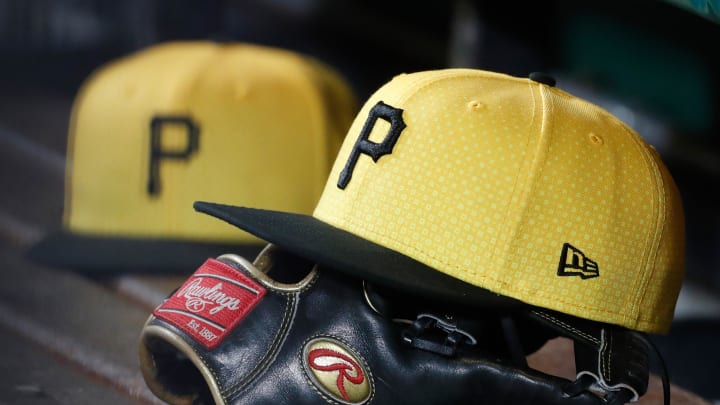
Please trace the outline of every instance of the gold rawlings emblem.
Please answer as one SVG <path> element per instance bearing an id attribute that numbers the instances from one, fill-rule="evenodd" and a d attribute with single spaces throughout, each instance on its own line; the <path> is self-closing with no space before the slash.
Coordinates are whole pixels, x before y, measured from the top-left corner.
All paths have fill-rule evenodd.
<path id="1" fill-rule="evenodd" d="M 354 405 L 363 404 L 370 399 L 372 391 L 372 379 L 362 358 L 354 353 L 342 343 L 332 338 L 323 337 L 313 339 L 306 344 L 303 353 L 303 365 L 311 381 L 320 391 L 334 400 L 343 404 Z"/>

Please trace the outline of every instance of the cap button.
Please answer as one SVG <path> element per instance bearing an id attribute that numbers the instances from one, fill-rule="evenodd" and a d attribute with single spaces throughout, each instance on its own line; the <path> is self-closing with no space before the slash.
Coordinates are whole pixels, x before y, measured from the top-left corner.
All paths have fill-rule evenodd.
<path id="1" fill-rule="evenodd" d="M 549 86 L 554 87 L 556 83 L 556 80 L 551 76 L 547 74 L 540 72 L 533 72 L 529 74 L 529 79 L 534 81 L 537 82 L 545 84 Z"/>

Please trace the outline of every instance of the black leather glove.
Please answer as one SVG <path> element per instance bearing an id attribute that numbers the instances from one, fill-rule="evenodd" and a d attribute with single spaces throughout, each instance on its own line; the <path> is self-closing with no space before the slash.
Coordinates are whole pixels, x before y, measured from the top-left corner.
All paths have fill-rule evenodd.
<path id="1" fill-rule="evenodd" d="M 172 404 L 483 404 L 621 404 L 643 395 L 647 386 L 648 370 L 645 347 L 634 339 L 635 334 L 578 322 L 535 308 L 510 312 L 487 310 L 454 311 L 448 307 L 379 289 L 333 271 L 320 268 L 269 246 L 253 264 L 234 254 L 208 260 L 192 277 L 153 312 L 142 331 L 140 345 L 141 369 L 149 387 L 161 399 Z M 542 373 L 528 367 L 524 356 L 540 347 L 547 339 L 560 335 L 575 338 L 579 377 L 575 382 Z M 607 361 L 615 361 L 615 368 L 607 371 Z"/>

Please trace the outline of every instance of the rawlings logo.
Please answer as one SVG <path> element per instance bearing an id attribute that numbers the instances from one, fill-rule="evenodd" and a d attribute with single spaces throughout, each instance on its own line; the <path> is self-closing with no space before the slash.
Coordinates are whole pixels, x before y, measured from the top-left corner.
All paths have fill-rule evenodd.
<path id="1" fill-rule="evenodd" d="M 319 338 L 311 341 L 305 346 L 303 360 L 305 369 L 313 384 L 317 386 L 323 393 L 344 404 L 362 404 L 368 401 L 372 393 L 370 376 L 366 371 L 361 362 L 361 358 L 353 353 L 339 341 L 329 338 Z"/>
<path id="2" fill-rule="evenodd" d="M 350 397 L 347 392 L 345 385 L 346 380 L 351 384 L 358 385 L 363 383 L 365 378 L 362 370 L 358 363 L 348 356 L 338 352 L 328 349 L 314 349 L 308 355 L 309 366 L 312 370 L 319 371 L 337 372 L 336 387 L 342 396 L 346 401 L 350 401 Z"/>
<path id="3" fill-rule="evenodd" d="M 156 317 L 165 321 L 184 331 L 188 336 L 210 349 L 219 345 L 222 341 L 260 301 L 267 291 L 262 286 L 243 272 L 215 259 L 208 259 L 179 289 L 157 308 L 152 312 Z"/>
<path id="4" fill-rule="evenodd" d="M 240 299 L 226 294 L 222 290 L 223 285 L 220 281 L 212 287 L 202 286 L 204 278 L 198 277 L 178 291 L 177 296 L 186 298 L 185 306 L 191 312 L 196 313 L 204 311 L 207 305 L 212 304 L 216 305 L 207 311 L 210 314 L 215 314 L 226 308 L 232 311 L 239 309 L 240 305 Z"/>

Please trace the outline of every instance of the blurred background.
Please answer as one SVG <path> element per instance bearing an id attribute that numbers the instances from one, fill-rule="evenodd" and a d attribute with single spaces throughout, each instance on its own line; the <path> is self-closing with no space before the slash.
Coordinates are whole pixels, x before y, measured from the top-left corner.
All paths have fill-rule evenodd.
<path id="1" fill-rule="evenodd" d="M 62 214 L 64 165 L 68 123 L 72 101 L 82 81 L 103 63 L 159 42 L 180 39 L 208 39 L 249 42 L 290 49 L 309 54 L 334 66 L 349 79 L 360 101 L 398 73 L 449 67 L 476 67 L 525 77 L 535 70 L 555 75 L 558 87 L 599 104 L 626 122 L 656 147 L 672 172 L 683 196 L 687 222 L 687 276 L 670 335 L 652 337 L 665 357 L 673 381 L 708 398 L 720 400 L 720 386 L 716 383 L 720 370 L 720 196 L 720 59 L 717 54 L 720 43 L 720 0 L 609 0 L 521 2 L 466 0 L 443 1 L 217 0 L 0 0 L 0 241 L 4 253 L 0 259 L 18 264 L 15 255 L 50 229 L 59 227 Z"/>

